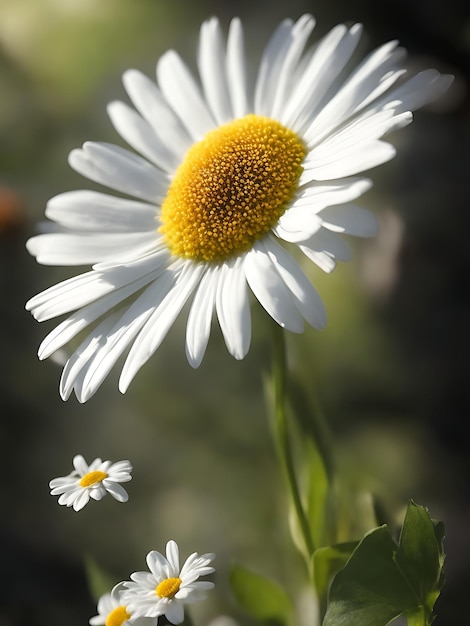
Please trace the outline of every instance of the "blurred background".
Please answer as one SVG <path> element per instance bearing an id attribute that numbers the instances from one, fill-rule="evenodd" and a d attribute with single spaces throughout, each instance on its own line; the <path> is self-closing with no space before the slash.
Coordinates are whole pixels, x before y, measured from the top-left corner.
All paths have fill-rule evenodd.
<path id="1" fill-rule="evenodd" d="M 226 580 L 229 563 L 236 561 L 272 577 L 291 588 L 297 584 L 303 563 L 289 546 L 284 497 L 267 422 L 262 382 L 269 365 L 269 324 L 257 306 L 253 310 L 253 347 L 241 364 L 229 356 L 215 327 L 205 360 L 196 372 L 185 362 L 183 337 L 185 317 L 181 317 L 151 362 L 141 371 L 124 397 L 117 391 L 117 367 L 93 399 L 82 407 L 73 397 L 65 404 L 58 395 L 60 365 L 36 360 L 37 346 L 56 322 L 36 323 L 23 307 L 29 297 L 76 272 L 37 265 L 24 248 L 25 240 L 34 233 L 49 198 L 63 191 L 91 186 L 67 166 L 67 153 L 88 139 L 123 144 L 106 117 L 106 103 L 126 97 L 120 78 L 123 71 L 133 66 L 154 77 L 155 60 L 169 48 L 176 48 L 193 69 L 200 22 L 217 14 L 225 27 L 235 14 L 244 19 L 248 54 L 253 72 L 266 39 L 281 19 L 311 12 L 317 17 L 316 38 L 340 21 L 365 23 L 364 51 L 396 37 L 409 51 L 411 68 L 435 67 L 457 77 L 447 97 L 417 113 L 413 124 L 393 138 L 399 157 L 373 171 L 375 186 L 360 202 L 375 211 L 383 227 L 376 240 L 356 243 L 353 263 L 339 266 L 330 277 L 310 268 L 311 276 L 325 302 L 330 319 L 326 330 L 288 337 L 292 366 L 301 383 L 318 394 L 336 442 L 339 461 L 355 486 L 374 493 L 390 516 L 399 516 L 409 498 L 428 506 L 432 516 L 447 523 L 447 584 L 437 606 L 437 626 L 464 624 L 470 578 L 469 427 L 468 332 L 470 109 L 468 86 L 470 63 L 470 15 L 457 0 L 382 0 L 288 1 L 223 0 L 0 0 L 0 352 L 3 362 L 0 384 L 0 453 L 7 474 L 2 481 L 0 532 L 0 626 L 80 626 L 97 612 L 87 581 L 86 564 L 91 559 L 114 583 L 145 567 L 145 555 L 174 538 L 185 556 L 192 551 L 217 553 L 216 593 L 193 610 L 194 623 L 203 625 L 224 614 L 249 624 L 230 594 Z M 96 457 L 131 460 L 135 468 L 128 505 L 120 505 L 110 497 L 75 514 L 49 495 L 48 480 L 71 472 L 71 458 L 79 452 L 90 462 Z"/>

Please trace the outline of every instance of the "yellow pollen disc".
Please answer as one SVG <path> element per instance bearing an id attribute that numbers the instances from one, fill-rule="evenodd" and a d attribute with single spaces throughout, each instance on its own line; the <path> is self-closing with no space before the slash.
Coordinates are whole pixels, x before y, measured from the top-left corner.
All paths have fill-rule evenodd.
<path id="1" fill-rule="evenodd" d="M 173 578 L 168 578 L 160 582 L 157 586 L 155 590 L 156 595 L 162 598 L 173 598 L 179 590 L 182 580 L 178 577 L 171 577 Z"/>
<path id="2" fill-rule="evenodd" d="M 298 180 L 303 170 L 302 165 L 306 150 L 300 138 L 293 132 L 275 120 L 255 115 L 247 115 L 209 132 L 202 140 L 191 147 L 176 172 L 162 206 L 160 229 L 170 250 L 174 255 L 198 261 L 220 261 L 250 249 L 256 240 L 267 234 L 286 210 L 298 186 Z"/>
<path id="3" fill-rule="evenodd" d="M 109 613 L 106 619 L 105 626 L 122 626 L 126 621 L 130 619 L 131 615 L 127 611 L 125 606 L 119 606 L 113 610 Z"/>
<path id="4" fill-rule="evenodd" d="M 105 472 L 99 471 L 93 471 L 84 475 L 81 479 L 79 483 L 81 487 L 89 487 L 104 480 L 109 475 Z"/>

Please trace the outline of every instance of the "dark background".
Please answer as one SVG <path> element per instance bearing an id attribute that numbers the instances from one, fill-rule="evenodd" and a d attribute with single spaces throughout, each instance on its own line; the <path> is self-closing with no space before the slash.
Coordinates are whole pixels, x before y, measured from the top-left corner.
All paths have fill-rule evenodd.
<path id="1" fill-rule="evenodd" d="M 55 323 L 37 324 L 23 308 L 27 298 L 72 274 L 64 269 L 39 267 L 24 249 L 24 241 L 33 234 L 49 197 L 65 190 L 89 186 L 66 165 L 67 152 L 88 139 L 121 143 L 106 117 L 106 102 L 126 98 L 119 77 L 126 68 L 137 67 L 153 77 L 155 60 L 170 47 L 177 49 L 193 68 L 198 28 L 203 19 L 217 14 L 226 28 L 232 15 L 243 17 L 248 52 L 254 68 L 266 39 L 281 19 L 311 12 L 317 17 L 316 38 L 340 21 L 365 23 L 364 51 L 395 37 L 409 50 L 412 68 L 436 67 L 457 77 L 446 98 L 416 114 L 414 124 L 394 137 L 398 158 L 371 173 L 376 186 L 360 202 L 377 213 L 383 227 L 377 240 L 355 244 L 354 260 L 327 277 L 313 270 L 311 276 L 324 299 L 330 319 L 326 331 L 288 337 L 292 364 L 300 380 L 317 391 L 336 441 L 339 459 L 355 486 L 375 493 L 393 518 L 398 520 L 409 497 L 428 506 L 433 517 L 446 521 L 447 584 L 437 606 L 436 626 L 464 625 L 470 580 L 469 429 L 468 331 L 469 221 L 469 104 L 470 16 L 461 2 L 343 0 L 310 2 L 123 0 L 1 0 L 0 7 L 0 352 L 2 356 L 0 450 L 3 466 L 0 531 L 0 626 L 79 626 L 96 612 L 84 564 L 92 558 L 114 583 L 145 567 L 144 556 L 151 549 L 163 550 L 167 539 L 177 539 L 184 556 L 193 550 L 217 552 L 217 592 L 203 605 L 194 607 L 195 622 L 203 624 L 223 613 L 248 623 L 227 590 L 226 573 L 229 562 L 237 560 L 296 589 L 302 564 L 289 546 L 284 501 L 263 405 L 262 376 L 269 364 L 269 334 L 265 317 L 255 306 L 251 354 L 240 364 L 229 357 L 216 328 L 202 366 L 195 372 L 186 364 L 183 342 L 183 315 L 153 359 L 138 375 L 126 396 L 119 395 L 115 371 L 92 400 L 82 407 L 74 398 L 63 404 L 58 395 L 59 366 L 35 358 L 38 344 Z M 71 458 L 78 452 L 88 458 L 131 459 L 135 467 L 128 506 L 108 498 L 76 514 L 48 495 L 48 480 L 71 471 Z"/>

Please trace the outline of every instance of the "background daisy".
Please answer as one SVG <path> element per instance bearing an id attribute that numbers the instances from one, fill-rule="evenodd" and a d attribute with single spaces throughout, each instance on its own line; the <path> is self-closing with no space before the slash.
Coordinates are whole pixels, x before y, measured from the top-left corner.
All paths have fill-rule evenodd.
<path id="1" fill-rule="evenodd" d="M 109 492 L 118 502 L 127 502 L 128 494 L 120 483 L 130 481 L 132 469 L 130 462 L 126 460 L 113 463 L 108 460 L 103 462 L 100 458 L 96 458 L 89 466 L 81 455 L 76 455 L 73 459 L 74 471 L 67 476 L 56 478 L 50 481 L 49 486 L 51 490 L 51 495 L 60 495 L 58 503 L 79 511 L 88 503 L 90 498 L 99 501 Z"/>

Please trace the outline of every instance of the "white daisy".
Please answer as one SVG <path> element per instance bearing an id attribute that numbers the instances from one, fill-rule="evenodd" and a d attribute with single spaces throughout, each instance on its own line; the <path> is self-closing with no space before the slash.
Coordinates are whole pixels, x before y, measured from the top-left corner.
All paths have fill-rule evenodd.
<path id="1" fill-rule="evenodd" d="M 181 569 L 179 565 L 179 550 L 175 541 L 170 540 L 166 546 L 166 558 L 159 551 L 152 551 L 148 554 L 146 559 L 150 572 L 134 572 L 130 577 L 133 582 L 127 581 L 122 584 L 126 588 L 122 593 L 121 598 L 128 608 L 134 618 L 143 617 L 157 617 L 163 614 L 172 624 L 180 624 L 184 618 L 184 604 L 195 602 L 205 597 L 205 591 L 214 587 L 213 582 L 196 580 L 200 577 L 216 571 L 208 564 L 216 557 L 211 552 L 200 556 L 196 553 L 191 554 L 186 560 Z"/>
<path id="2" fill-rule="evenodd" d="M 295 22 L 283 20 L 265 47 L 254 88 L 247 85 L 242 26 L 237 18 L 231 22 L 225 46 L 217 18 L 202 24 L 198 54 L 199 81 L 195 79 L 175 51 L 168 51 L 157 63 L 157 84 L 136 70 L 126 71 L 122 81 L 135 109 L 121 102 L 112 102 L 107 111 L 116 130 L 141 156 L 112 144 L 88 142 L 70 154 L 69 164 L 82 175 L 134 199 L 85 190 L 63 193 L 49 200 L 45 215 L 51 220 L 46 233 L 29 239 L 27 246 L 39 263 L 54 265 L 91 265 L 91 270 L 52 287 L 32 298 L 26 305 L 39 322 L 70 313 L 40 344 L 39 359 L 45 359 L 83 332 L 84 338 L 65 364 L 59 389 L 64 400 L 74 391 L 80 403 L 92 397 L 120 356 L 127 352 L 118 387 L 124 393 L 140 367 L 154 354 L 186 302 L 193 297 L 186 328 L 186 351 L 189 364 L 198 367 L 207 347 L 214 310 L 230 355 L 240 360 L 248 353 L 251 337 L 249 291 L 281 327 L 300 334 L 305 322 L 320 330 L 327 319 L 320 297 L 286 247 L 299 250 L 323 270 L 330 273 L 337 262 L 350 259 L 350 249 L 340 234 L 368 237 L 377 233 L 376 219 L 353 202 L 372 186 L 370 179 L 355 176 L 394 157 L 395 148 L 380 138 L 412 122 L 412 111 L 443 93 L 453 78 L 428 69 L 407 80 L 402 65 L 405 53 L 394 40 L 373 51 L 357 67 L 345 71 L 361 36 L 361 26 L 336 26 L 313 47 L 305 48 L 315 22 L 308 14 Z"/>
<path id="3" fill-rule="evenodd" d="M 131 626 L 157 626 L 157 619 L 145 618 L 132 618 L 128 609 L 123 603 L 121 598 L 122 592 L 124 588 L 121 582 L 113 588 L 111 593 L 104 594 L 99 598 L 97 606 L 98 614 L 89 619 L 90 626 Z"/>
<path id="4" fill-rule="evenodd" d="M 127 492 L 119 483 L 131 481 L 132 466 L 129 461 L 125 460 L 114 463 L 108 460 L 103 462 L 100 458 L 96 458 L 89 466 L 81 455 L 76 455 L 73 459 L 74 470 L 68 476 L 56 478 L 50 481 L 49 486 L 51 490 L 51 495 L 60 495 L 58 503 L 70 507 L 77 511 L 81 509 L 88 503 L 90 498 L 100 500 L 109 492 L 118 502 L 125 502 L 129 499 Z"/>

